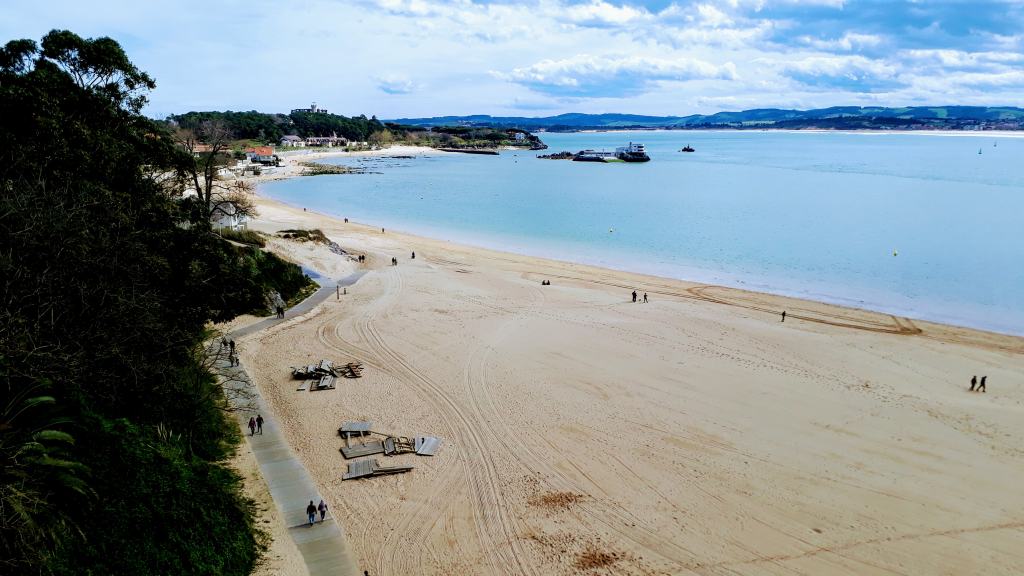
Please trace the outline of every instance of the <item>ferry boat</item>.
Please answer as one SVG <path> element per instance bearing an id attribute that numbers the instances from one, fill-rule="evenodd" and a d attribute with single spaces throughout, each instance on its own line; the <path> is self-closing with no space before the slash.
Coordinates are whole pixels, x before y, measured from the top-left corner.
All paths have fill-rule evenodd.
<path id="1" fill-rule="evenodd" d="M 624 147 L 620 147 L 616 149 L 615 157 L 624 162 L 645 162 L 650 161 L 650 157 L 646 153 L 644 145 L 630 142 L 628 146 Z"/>

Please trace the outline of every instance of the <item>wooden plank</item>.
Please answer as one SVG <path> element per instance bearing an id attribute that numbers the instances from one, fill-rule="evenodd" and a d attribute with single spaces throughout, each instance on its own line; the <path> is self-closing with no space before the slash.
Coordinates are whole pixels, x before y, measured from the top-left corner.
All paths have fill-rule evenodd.
<path id="1" fill-rule="evenodd" d="M 343 480 L 357 479 L 372 476 L 379 476 L 393 474 L 404 473 L 413 469 L 412 466 L 381 467 L 376 459 L 367 459 L 354 462 L 348 464 L 347 473 L 343 476 Z"/>
<path id="2" fill-rule="evenodd" d="M 374 441 L 364 444 L 360 444 L 348 447 L 344 447 L 340 449 L 342 454 L 345 459 L 350 459 L 370 455 L 384 453 L 384 444 L 380 441 Z"/>
<path id="3" fill-rule="evenodd" d="M 371 476 L 374 474 L 374 466 L 377 462 L 374 460 L 362 460 L 350 463 L 347 465 L 347 473 L 343 476 L 343 480 L 348 480 Z"/>
<path id="4" fill-rule="evenodd" d="M 347 422 L 344 422 L 339 429 L 339 433 L 343 434 L 346 433 L 352 433 L 353 435 L 368 434 L 372 426 L 372 422 L 368 421 L 351 421 Z"/>

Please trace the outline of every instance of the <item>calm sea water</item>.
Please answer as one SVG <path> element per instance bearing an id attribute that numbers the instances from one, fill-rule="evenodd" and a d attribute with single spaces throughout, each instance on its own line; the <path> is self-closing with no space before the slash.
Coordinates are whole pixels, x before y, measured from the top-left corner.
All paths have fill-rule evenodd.
<path id="1" fill-rule="evenodd" d="M 370 224 L 464 243 L 615 268 L 809 298 L 920 318 L 1024 335 L 1024 139 L 983 136 L 751 132 L 620 132 L 616 133 L 541 134 L 550 151 L 613 148 L 631 141 L 644 142 L 653 160 L 645 164 L 602 164 L 539 160 L 530 152 L 503 152 L 499 157 L 455 154 L 409 159 L 341 159 L 334 162 L 363 167 L 377 173 L 296 179 L 266 184 L 264 193 L 286 202 Z M 687 143 L 697 149 L 691 154 L 678 152 Z"/>

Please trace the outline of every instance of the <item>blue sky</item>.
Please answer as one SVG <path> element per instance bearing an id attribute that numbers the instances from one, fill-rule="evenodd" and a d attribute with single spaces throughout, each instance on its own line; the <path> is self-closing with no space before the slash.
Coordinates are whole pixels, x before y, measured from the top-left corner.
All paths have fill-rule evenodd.
<path id="1" fill-rule="evenodd" d="M 764 107 L 810 108 L 837 105 L 1024 105 L 1024 0 L 963 1 L 893 0 L 522 0 L 309 0 L 101 1 L 6 0 L 0 31 L 3 40 L 40 37 L 52 28 L 66 28 L 88 37 L 109 36 L 121 42 L 133 60 L 158 81 L 146 112 L 154 116 L 196 109 L 284 111 L 316 102 L 334 112 L 395 117 L 457 114 L 546 115 L 567 112 L 618 112 L 675 115 Z"/>

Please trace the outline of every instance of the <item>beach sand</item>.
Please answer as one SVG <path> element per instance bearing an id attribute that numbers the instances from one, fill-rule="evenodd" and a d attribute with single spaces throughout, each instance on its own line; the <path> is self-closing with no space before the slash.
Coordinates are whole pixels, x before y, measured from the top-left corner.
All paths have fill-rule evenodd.
<path id="1" fill-rule="evenodd" d="M 240 341 L 241 358 L 345 530 L 361 568 L 373 574 L 1024 574 L 1024 382 L 1024 340 L 823 304 L 484 250 L 351 224 L 259 197 L 260 218 L 249 227 L 269 232 L 285 228 L 319 228 L 348 251 L 369 256 L 362 266 L 314 245 L 286 246 L 276 240 L 270 248 L 336 277 L 360 266 L 370 271 L 339 300 L 330 299 L 307 314 Z M 374 430 L 399 435 L 434 435 L 443 439 L 436 457 L 376 456 L 385 464 L 413 464 L 410 474 L 343 482 L 338 426 L 346 420 L 371 420 Z M 296 392 L 288 367 L 323 358 L 364 363 L 363 378 L 342 381 L 334 391 Z M 989 376 L 987 394 L 966 391 L 973 374 Z M 648 293 L 650 304 L 631 303 L 631 290 Z"/>

